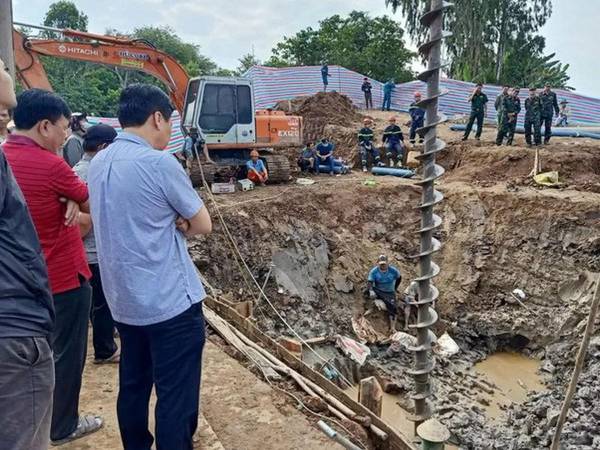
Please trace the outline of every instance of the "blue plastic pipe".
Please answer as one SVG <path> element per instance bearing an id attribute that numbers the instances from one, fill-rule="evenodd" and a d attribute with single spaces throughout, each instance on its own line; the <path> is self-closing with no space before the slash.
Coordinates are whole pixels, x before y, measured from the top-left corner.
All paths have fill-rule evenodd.
<path id="1" fill-rule="evenodd" d="M 552 128 L 552 136 L 559 137 L 568 137 L 583 138 L 600 139 L 600 133 L 596 133 L 587 131 L 580 131 L 576 129 L 572 128 Z M 450 129 L 453 131 L 462 132 L 466 129 L 466 125 L 458 124 L 450 125 Z M 516 127 L 516 133 L 523 134 L 525 133 L 524 127 Z"/>
<path id="2" fill-rule="evenodd" d="M 375 175 L 390 175 L 398 177 L 406 178 L 410 178 L 414 176 L 415 172 L 409 169 L 396 168 L 386 167 L 373 167 L 370 172 Z"/>
<path id="3" fill-rule="evenodd" d="M 346 166 L 336 166 L 338 165 L 334 166 L 334 173 L 337 174 L 344 174 L 348 172 L 350 167 Z M 331 168 L 327 165 L 319 165 L 319 172 L 322 173 L 329 173 Z"/>

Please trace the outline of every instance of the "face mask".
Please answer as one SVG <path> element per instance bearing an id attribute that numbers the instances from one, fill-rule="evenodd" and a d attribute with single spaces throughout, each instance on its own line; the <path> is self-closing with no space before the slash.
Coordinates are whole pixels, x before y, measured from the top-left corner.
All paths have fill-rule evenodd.
<path id="1" fill-rule="evenodd" d="M 89 122 L 85 121 L 84 121 L 80 123 L 81 128 L 83 131 L 87 131 L 91 126 Z"/>

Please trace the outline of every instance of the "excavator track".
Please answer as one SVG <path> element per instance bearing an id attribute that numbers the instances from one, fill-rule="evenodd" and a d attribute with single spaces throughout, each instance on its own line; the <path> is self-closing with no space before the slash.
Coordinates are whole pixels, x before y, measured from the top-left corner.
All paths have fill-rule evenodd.
<path id="1" fill-rule="evenodd" d="M 202 174 L 203 171 L 205 177 L 208 184 L 211 184 L 214 180 L 217 166 L 213 164 L 202 163 L 202 172 L 200 169 L 198 161 L 194 159 L 191 166 L 189 176 L 191 180 L 194 187 L 203 187 Z"/>
<path id="2" fill-rule="evenodd" d="M 261 154 L 261 158 L 265 161 L 267 168 L 269 176 L 269 182 L 276 183 L 281 183 L 288 182 L 290 178 L 290 166 L 288 158 L 284 155 L 277 154 L 271 153 Z"/>

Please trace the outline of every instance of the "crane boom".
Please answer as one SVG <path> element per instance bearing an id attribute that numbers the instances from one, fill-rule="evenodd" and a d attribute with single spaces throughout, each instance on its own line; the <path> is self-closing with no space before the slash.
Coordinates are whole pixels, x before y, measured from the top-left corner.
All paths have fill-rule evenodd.
<path id="1" fill-rule="evenodd" d="M 158 79 L 164 83 L 175 107 L 181 114 L 184 104 L 184 98 L 189 78 L 184 68 L 171 56 L 155 48 L 146 41 L 114 36 L 106 36 L 66 29 L 59 31 L 63 36 L 76 39 L 72 41 L 53 39 L 31 39 L 25 36 L 17 30 L 13 30 L 13 35 L 15 55 L 15 63 L 19 80 L 25 87 L 30 88 L 34 87 L 53 90 L 39 57 L 41 55 L 73 60 L 83 61 L 141 71 Z"/>

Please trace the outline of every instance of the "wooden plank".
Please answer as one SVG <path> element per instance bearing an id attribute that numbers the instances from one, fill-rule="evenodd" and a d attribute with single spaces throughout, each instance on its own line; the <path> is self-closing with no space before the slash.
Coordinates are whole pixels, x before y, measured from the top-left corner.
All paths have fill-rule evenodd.
<path id="1" fill-rule="evenodd" d="M 359 386 L 358 401 L 367 408 L 379 417 L 381 417 L 382 411 L 383 391 L 376 378 L 372 376 L 361 380 Z"/>
<path id="2" fill-rule="evenodd" d="M 398 433 L 368 409 L 348 396 L 337 386 L 300 360 L 275 341 L 266 335 L 249 321 L 240 316 L 235 310 L 216 299 L 208 296 L 205 300 L 207 305 L 252 340 L 261 344 L 274 355 L 305 377 L 324 389 L 342 403 L 360 415 L 365 415 L 370 417 L 374 426 L 383 431 L 388 438 L 384 443 L 380 438 L 375 439 L 382 449 L 397 450 L 416 450 L 408 438 Z"/>

